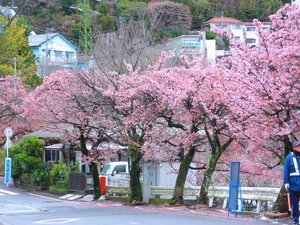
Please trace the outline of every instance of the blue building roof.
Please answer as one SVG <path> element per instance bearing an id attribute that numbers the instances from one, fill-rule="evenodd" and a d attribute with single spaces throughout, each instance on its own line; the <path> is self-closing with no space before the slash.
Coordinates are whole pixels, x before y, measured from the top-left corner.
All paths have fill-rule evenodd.
<path id="1" fill-rule="evenodd" d="M 66 41 L 76 49 L 77 47 L 75 46 L 65 38 L 63 36 L 58 33 L 47 33 L 49 34 L 44 34 L 32 35 L 28 36 L 29 44 L 30 47 L 38 47 L 40 46 L 48 40 L 48 41 L 57 36 L 59 36 Z"/>

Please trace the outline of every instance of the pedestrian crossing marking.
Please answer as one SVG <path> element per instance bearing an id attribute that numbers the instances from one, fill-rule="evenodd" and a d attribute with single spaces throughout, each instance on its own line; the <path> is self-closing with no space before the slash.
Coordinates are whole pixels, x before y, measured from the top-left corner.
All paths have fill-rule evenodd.
<path id="1" fill-rule="evenodd" d="M 0 196 L 6 194 L 13 195 L 18 195 L 18 193 L 13 192 L 1 189 L 0 188 L 0 193 L 1 191 Z M 4 194 L 2 194 L 3 192 Z"/>

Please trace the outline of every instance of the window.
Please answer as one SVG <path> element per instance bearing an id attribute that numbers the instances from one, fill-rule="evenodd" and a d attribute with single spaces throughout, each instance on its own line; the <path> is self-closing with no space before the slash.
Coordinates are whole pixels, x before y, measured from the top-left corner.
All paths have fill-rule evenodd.
<path id="1" fill-rule="evenodd" d="M 66 55 L 67 60 L 68 59 L 72 59 L 73 55 L 73 52 L 67 52 L 65 53 Z"/>
<path id="2" fill-rule="evenodd" d="M 239 41 L 240 40 L 240 36 L 235 36 L 234 39 L 235 41 Z"/>
<path id="3" fill-rule="evenodd" d="M 246 43 L 249 44 L 255 44 L 256 43 L 256 39 L 252 38 L 248 38 L 250 39 L 246 39 Z"/>
<path id="4" fill-rule="evenodd" d="M 57 162 L 59 159 L 59 151 L 55 150 L 45 150 L 45 159 L 46 163 L 48 161 L 53 161 Z"/>
<path id="5" fill-rule="evenodd" d="M 247 27 L 247 31 L 255 31 L 255 27 Z"/>
<path id="6" fill-rule="evenodd" d="M 233 24 L 231 25 L 232 29 L 242 29 L 242 25 L 240 24 Z"/>
<path id="7" fill-rule="evenodd" d="M 227 27 L 226 25 L 222 25 L 224 26 L 220 25 L 215 26 L 220 29 L 223 29 Z"/>
<path id="8" fill-rule="evenodd" d="M 116 166 L 113 171 L 112 174 L 117 174 L 121 172 L 124 172 L 125 174 L 126 170 L 126 166 L 124 165 L 118 165 L 120 166 Z"/>
<path id="9" fill-rule="evenodd" d="M 55 57 L 57 58 L 61 58 L 62 56 L 62 51 L 55 51 Z"/>

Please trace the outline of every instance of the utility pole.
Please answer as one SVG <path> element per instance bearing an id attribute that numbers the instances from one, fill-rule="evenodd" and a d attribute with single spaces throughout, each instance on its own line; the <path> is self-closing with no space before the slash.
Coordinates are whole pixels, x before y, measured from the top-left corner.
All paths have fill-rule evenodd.
<path id="1" fill-rule="evenodd" d="M 13 80 L 15 94 L 14 92 L 14 104 L 17 105 L 17 92 L 16 94 L 17 90 L 17 62 L 16 57 L 13 58 L 14 62 L 14 78 Z M 16 115 L 14 118 L 14 123 L 17 124 L 18 124 L 18 118 Z M 17 141 L 17 136 L 15 137 L 16 139 Z"/>
<path id="2" fill-rule="evenodd" d="M 70 8 L 79 10 L 80 16 L 80 21 L 79 40 L 79 45 L 82 49 L 82 52 L 87 55 L 91 54 L 92 40 L 93 42 L 92 35 L 91 17 L 90 13 L 92 12 L 99 13 L 97 12 L 92 10 L 89 4 L 88 0 L 81 0 L 81 2 L 78 6 L 78 7 L 71 6 Z"/>

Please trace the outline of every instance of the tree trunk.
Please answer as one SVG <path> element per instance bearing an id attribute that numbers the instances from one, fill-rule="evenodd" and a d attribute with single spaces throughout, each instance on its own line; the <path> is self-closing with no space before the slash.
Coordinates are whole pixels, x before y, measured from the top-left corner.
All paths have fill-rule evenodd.
<path id="1" fill-rule="evenodd" d="M 284 185 L 282 185 L 281 189 L 273 206 L 272 211 L 284 213 L 285 212 L 289 212 L 287 203 L 286 192 Z M 288 154 L 293 150 L 292 144 L 287 135 L 285 135 L 282 140 L 284 144 L 284 153 L 282 158 L 281 163 L 284 164 L 285 159 Z"/>
<path id="2" fill-rule="evenodd" d="M 96 163 L 92 162 L 91 165 L 89 165 L 90 170 L 91 168 L 93 180 L 94 186 L 94 200 L 95 200 L 99 199 L 102 194 L 100 188 L 99 173 L 98 168 Z M 88 156 L 89 154 L 89 152 L 86 147 L 85 139 L 83 134 L 81 134 L 80 137 L 80 145 L 82 154 Z"/>
<path id="3" fill-rule="evenodd" d="M 102 194 L 101 191 L 100 187 L 100 183 L 98 167 L 96 163 L 92 162 L 90 166 L 89 164 L 89 167 L 92 173 L 94 188 L 94 200 L 96 200 L 100 198 Z"/>
<path id="4" fill-rule="evenodd" d="M 170 202 L 171 205 L 179 204 L 183 204 L 184 188 L 185 183 L 189 168 L 190 165 L 194 157 L 195 153 L 195 148 L 193 147 L 191 147 L 188 152 L 187 154 L 182 161 L 181 160 L 179 171 L 176 180 L 176 182 L 172 198 Z"/>
<path id="5" fill-rule="evenodd" d="M 204 176 L 200 191 L 200 196 L 198 200 L 198 203 L 201 204 L 208 204 L 208 191 L 212 176 L 214 172 L 219 159 L 223 152 L 224 151 L 220 148 L 219 147 L 215 154 L 212 153 L 210 157 L 210 159 L 208 167 L 204 173 Z"/>
<path id="6" fill-rule="evenodd" d="M 142 201 L 143 199 L 142 186 L 140 181 L 141 167 L 141 161 L 143 156 L 142 154 L 137 147 L 133 146 L 129 146 L 128 152 L 131 160 L 130 179 L 130 192 L 131 190 L 130 198 L 130 202 L 134 201 L 134 200 L 138 201 Z"/>
<path id="7" fill-rule="evenodd" d="M 273 211 L 282 213 L 289 212 L 287 200 L 287 193 L 283 184 L 282 186 L 275 202 L 274 203 L 272 210 Z"/>

